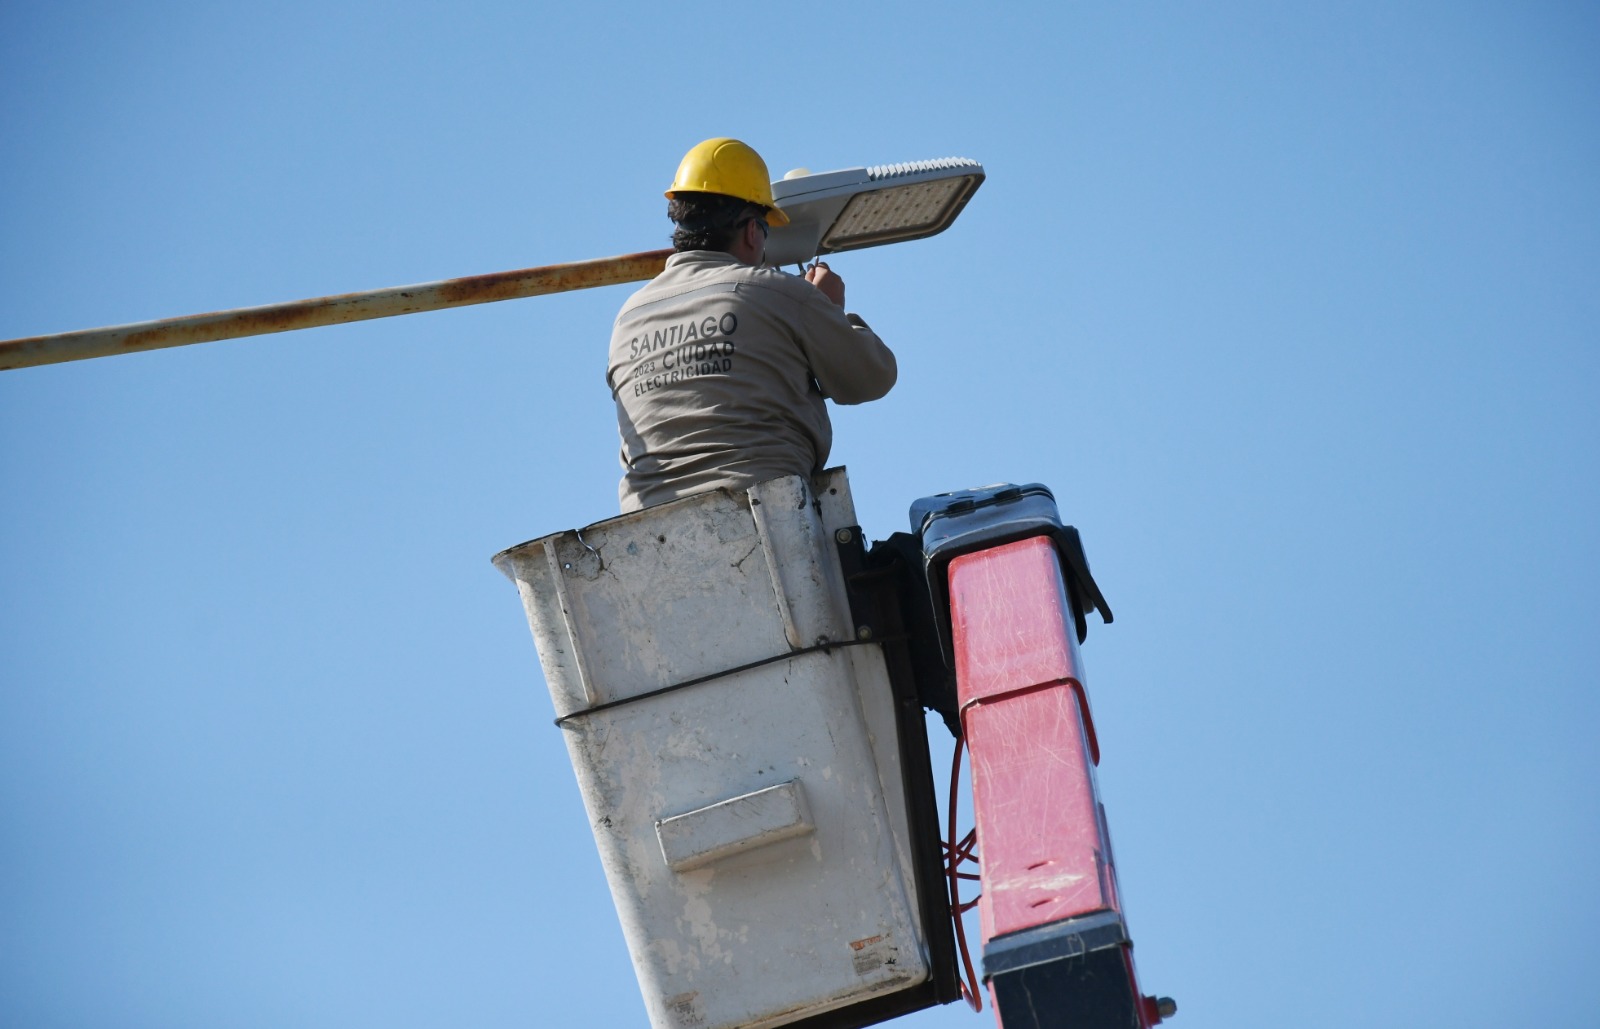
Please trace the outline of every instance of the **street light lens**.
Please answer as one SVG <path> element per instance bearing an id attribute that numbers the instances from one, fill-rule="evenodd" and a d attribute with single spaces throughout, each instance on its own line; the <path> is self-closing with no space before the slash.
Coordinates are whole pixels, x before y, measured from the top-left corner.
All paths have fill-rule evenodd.
<path id="1" fill-rule="evenodd" d="M 939 232 L 951 222 L 976 185 L 974 176 L 963 176 L 891 187 L 858 194 L 851 199 L 822 240 L 823 251 L 839 251 L 898 240 L 919 238 Z"/>

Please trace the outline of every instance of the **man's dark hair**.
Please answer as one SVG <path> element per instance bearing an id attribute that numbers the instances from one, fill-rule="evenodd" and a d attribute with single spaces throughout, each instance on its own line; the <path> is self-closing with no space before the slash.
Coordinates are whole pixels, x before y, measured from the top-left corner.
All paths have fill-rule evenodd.
<path id="1" fill-rule="evenodd" d="M 764 209 L 739 198 L 713 193 L 685 193 L 668 200 L 668 216 L 677 226 L 672 236 L 673 248 L 679 252 L 697 250 L 728 251 L 738 228 L 747 218 L 763 216 Z"/>

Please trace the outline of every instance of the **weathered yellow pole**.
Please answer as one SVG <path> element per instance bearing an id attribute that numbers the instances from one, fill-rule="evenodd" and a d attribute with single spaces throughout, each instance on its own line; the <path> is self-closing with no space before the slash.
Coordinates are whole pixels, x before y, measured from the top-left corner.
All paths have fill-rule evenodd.
<path id="1" fill-rule="evenodd" d="M 428 311 L 645 280 L 661 272 L 671 251 L 660 250 L 614 257 L 458 278 L 426 283 L 50 335 L 0 341 L 0 371 L 28 367 Z"/>

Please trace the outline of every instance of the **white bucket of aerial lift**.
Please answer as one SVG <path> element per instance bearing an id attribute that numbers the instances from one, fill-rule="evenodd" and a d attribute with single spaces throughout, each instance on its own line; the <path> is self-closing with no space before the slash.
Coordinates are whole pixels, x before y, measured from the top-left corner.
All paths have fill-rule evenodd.
<path id="1" fill-rule="evenodd" d="M 498 555 L 494 563 L 518 585 L 653 1027 L 713 1029 L 777 1026 L 919 984 L 931 974 L 917 905 L 891 690 L 879 646 L 856 640 L 834 544 L 836 531 L 857 524 L 844 471 L 836 468 L 811 482 L 797 476 L 771 480 L 743 492 L 715 491 L 526 543 Z"/>

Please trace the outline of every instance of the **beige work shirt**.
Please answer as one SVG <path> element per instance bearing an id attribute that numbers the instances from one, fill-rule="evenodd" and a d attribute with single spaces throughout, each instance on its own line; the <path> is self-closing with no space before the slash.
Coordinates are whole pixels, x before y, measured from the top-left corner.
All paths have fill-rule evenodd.
<path id="1" fill-rule="evenodd" d="M 625 473 L 618 487 L 624 513 L 720 487 L 739 488 L 787 474 L 813 475 L 825 466 L 833 437 L 824 399 L 847 405 L 878 399 L 893 387 L 898 369 L 892 352 L 858 316 L 846 313 L 804 279 L 772 268 L 747 266 L 728 253 L 695 251 L 671 255 L 663 272 L 629 299 L 617 317 L 611 341 L 607 380 L 615 398 Z"/>

